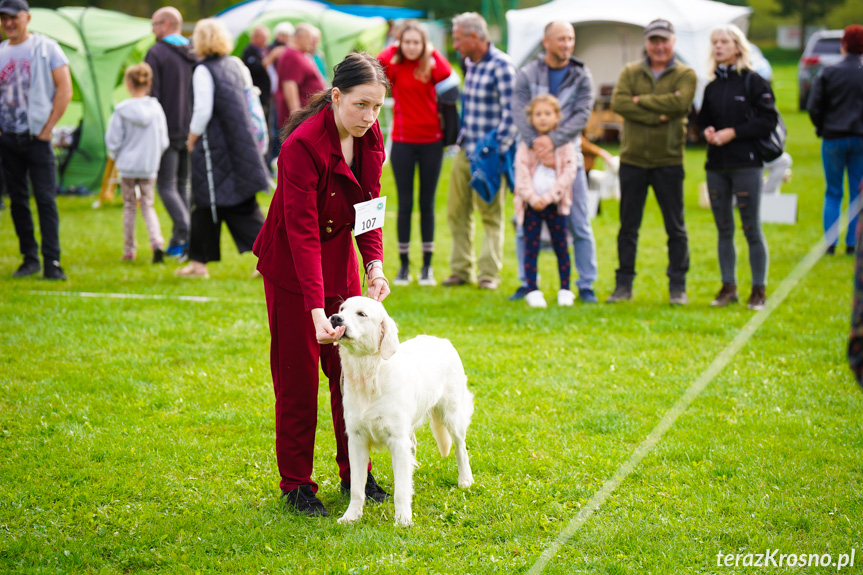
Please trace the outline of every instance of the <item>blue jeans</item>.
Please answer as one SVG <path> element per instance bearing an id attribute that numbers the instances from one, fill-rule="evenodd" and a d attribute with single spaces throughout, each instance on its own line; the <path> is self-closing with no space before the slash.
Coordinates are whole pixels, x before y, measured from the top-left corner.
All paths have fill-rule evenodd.
<path id="1" fill-rule="evenodd" d="M 825 234 L 840 216 L 844 189 L 844 174 L 846 170 L 848 174 L 849 196 L 849 205 L 856 200 L 863 175 L 863 137 L 849 137 L 836 139 L 826 139 L 822 141 L 822 159 L 826 183 L 826 187 L 823 214 L 823 226 Z M 855 232 L 857 225 L 857 215 L 848 224 L 845 242 L 847 246 L 855 246 Z"/>
<path id="2" fill-rule="evenodd" d="M 567 228 L 573 238 L 573 253 L 579 278 L 576 282 L 578 289 L 591 289 L 597 278 L 597 262 L 595 242 L 588 212 L 587 195 L 587 181 L 584 168 L 579 165 L 573 185 L 573 199 L 570 214 L 567 219 Z M 522 226 L 517 226 L 515 240 L 516 253 L 518 264 L 518 277 L 522 286 L 526 285 L 524 265 L 525 242 Z"/>

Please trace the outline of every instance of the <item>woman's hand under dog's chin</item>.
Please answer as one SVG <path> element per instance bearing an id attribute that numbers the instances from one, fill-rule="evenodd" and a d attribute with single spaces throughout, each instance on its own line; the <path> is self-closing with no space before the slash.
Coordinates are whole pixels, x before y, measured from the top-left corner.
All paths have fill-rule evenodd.
<path id="1" fill-rule="evenodd" d="M 317 342 L 322 345 L 336 343 L 344 334 L 346 329 L 343 325 L 337 328 L 333 328 L 323 308 L 314 308 L 311 311 L 315 329 L 315 334 Z"/>

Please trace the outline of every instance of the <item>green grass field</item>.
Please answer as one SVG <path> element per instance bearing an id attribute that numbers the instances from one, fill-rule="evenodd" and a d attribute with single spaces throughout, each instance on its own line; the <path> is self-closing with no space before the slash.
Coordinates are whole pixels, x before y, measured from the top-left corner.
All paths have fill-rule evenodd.
<path id="1" fill-rule="evenodd" d="M 8 210 L 0 223 L 0 573 L 524 573 L 752 316 L 744 304 L 717 310 L 708 305 L 720 285 L 712 215 L 697 206 L 697 186 L 704 178 L 704 149 L 687 150 L 686 213 L 692 260 L 687 308 L 668 306 L 665 237 L 657 204 L 650 198 L 642 231 L 634 303 L 537 310 L 506 300 L 517 284 L 512 234 L 507 239 L 503 286 L 496 294 L 465 288 L 396 288 L 386 303 L 404 339 L 423 333 L 449 338 L 462 355 L 477 405 L 468 441 L 476 483 L 469 491 L 458 490 L 454 458 L 440 459 L 428 429 L 420 431 L 413 528 L 394 528 L 392 503 L 368 507 L 360 523 L 344 527 L 335 523 L 349 502 L 339 494 L 326 386 L 321 388 L 315 476 L 332 517 L 313 520 L 290 515 L 280 503 L 274 452 L 273 393 L 268 361 L 269 337 L 262 283 L 250 278 L 255 258 L 237 253 L 226 231 L 223 237 L 223 262 L 210 266 L 210 281 L 176 279 L 173 264 L 152 267 L 139 217 L 139 262 L 123 264 L 121 208 L 90 209 L 92 198 L 60 197 L 63 264 L 71 281 L 61 284 L 10 278 L 20 260 Z M 545 574 L 754 573 L 758 568 L 716 566 L 718 553 L 852 553 L 863 564 L 863 427 L 860 420 L 863 397 L 847 369 L 845 350 L 850 314 L 853 260 L 845 255 L 822 259 L 627 479 L 546 566 Z M 764 225 L 771 256 L 769 296 L 820 237 L 823 188 L 819 143 L 806 116 L 796 112 L 795 67 L 779 67 L 775 87 L 789 131 L 794 176 L 782 191 L 800 196 L 799 222 L 794 226 Z M 616 264 L 617 203 L 608 201 L 594 224 L 600 269 L 597 291 L 602 300 L 612 291 Z M 436 276 L 448 276 L 449 235 L 446 224 L 447 163 L 439 189 Z M 391 201 L 385 231 L 388 276 L 396 272 L 395 203 Z M 542 287 L 550 301 L 558 287 L 553 254 L 541 256 Z M 738 232 L 738 267 L 743 297 L 749 294 L 748 260 L 742 233 Z M 62 291 L 160 295 L 167 299 L 83 298 Z M 388 454 L 374 455 L 376 477 L 385 488 L 393 487 Z M 208 303 L 171 299 L 180 295 L 222 298 Z M 394 196 L 391 172 L 385 167 L 384 191 Z M 418 227 L 415 223 L 414 261 L 419 262 Z M 171 230 L 165 212 L 159 211 L 164 231 Z"/>

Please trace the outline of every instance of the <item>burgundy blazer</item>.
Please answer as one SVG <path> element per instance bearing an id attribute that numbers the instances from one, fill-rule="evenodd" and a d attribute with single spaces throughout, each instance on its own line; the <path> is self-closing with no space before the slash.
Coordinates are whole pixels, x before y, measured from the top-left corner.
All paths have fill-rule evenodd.
<path id="1" fill-rule="evenodd" d="M 354 138 L 354 165 L 358 167 L 359 182 L 344 160 L 332 109 L 329 103 L 322 111 L 304 122 L 282 144 L 278 162 L 278 183 L 267 217 L 254 245 L 253 252 L 259 259 L 257 268 L 264 277 L 286 291 L 304 295 L 305 309 L 324 308 L 324 297 L 346 297 L 361 293 L 357 255 L 353 245 L 354 205 L 380 196 L 380 181 L 385 155 L 383 139 L 377 121 L 362 138 Z M 365 263 L 383 257 L 382 228 L 357 236 L 356 242 Z"/>

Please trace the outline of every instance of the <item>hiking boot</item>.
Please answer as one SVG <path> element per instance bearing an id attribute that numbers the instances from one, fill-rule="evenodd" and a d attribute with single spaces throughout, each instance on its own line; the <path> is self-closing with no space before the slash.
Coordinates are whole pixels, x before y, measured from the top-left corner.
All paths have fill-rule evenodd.
<path id="1" fill-rule="evenodd" d="M 386 501 L 391 498 L 391 495 L 378 485 L 370 471 L 369 470 L 365 487 L 365 495 L 367 500 L 376 503 L 381 503 Z M 340 487 L 340 492 L 344 495 L 350 495 L 350 490 L 351 486 L 350 481 L 346 482 L 342 480 Z"/>
<path id="2" fill-rule="evenodd" d="M 46 263 L 44 270 L 43 277 L 48 280 L 66 281 L 68 279 L 60 265 L 57 260 Z"/>
<path id="3" fill-rule="evenodd" d="M 518 287 L 516 291 L 508 298 L 511 301 L 517 301 L 523 299 L 531 290 L 524 285 Z"/>
<path id="4" fill-rule="evenodd" d="M 468 281 L 455 274 L 453 274 L 448 278 L 442 281 L 442 285 L 446 287 L 450 287 L 459 286 L 465 285 L 469 283 Z"/>
<path id="5" fill-rule="evenodd" d="M 566 289 L 562 289 L 558 291 L 557 300 L 558 306 L 569 307 L 573 305 L 575 300 L 575 294 L 570 290 Z"/>
<path id="6" fill-rule="evenodd" d="M 598 299 L 593 289 L 589 288 L 580 288 L 578 296 L 583 303 L 592 304 L 598 303 Z"/>
<path id="7" fill-rule="evenodd" d="M 751 294 L 748 303 L 748 308 L 751 310 L 758 311 L 763 310 L 766 304 L 766 289 L 762 286 L 753 286 Z"/>
<path id="8" fill-rule="evenodd" d="M 685 305 L 689 302 L 687 294 L 685 289 L 670 289 L 669 302 L 672 305 Z"/>
<path id="9" fill-rule="evenodd" d="M 615 289 L 613 293 L 606 299 L 606 304 L 611 304 L 626 301 L 632 301 L 632 291 L 631 287 L 626 287 L 618 285 Z"/>
<path id="10" fill-rule="evenodd" d="M 327 517 L 329 514 L 321 501 L 317 498 L 310 485 L 303 485 L 296 489 L 283 493 L 287 506 L 293 511 L 298 514 L 310 516 L 318 516 Z"/>
<path id="11" fill-rule="evenodd" d="M 423 286 L 436 286 L 437 284 L 434 275 L 433 270 L 431 266 L 423 266 L 421 270 L 420 276 L 418 280 L 418 285 Z"/>
<path id="12" fill-rule="evenodd" d="M 408 265 L 405 264 L 401 266 L 399 271 L 393 281 L 393 285 L 406 286 L 410 284 L 411 278 Z"/>
<path id="13" fill-rule="evenodd" d="M 524 298 L 529 307 L 536 308 L 546 308 L 547 304 L 543 294 L 540 290 L 532 290 Z"/>
<path id="14" fill-rule="evenodd" d="M 718 307 L 724 307 L 732 303 L 738 303 L 738 295 L 737 286 L 734 284 L 726 284 L 724 283 L 721 289 L 715 298 L 710 304 L 711 306 Z"/>
<path id="15" fill-rule="evenodd" d="M 38 260 L 25 259 L 16 271 L 11 275 L 16 278 L 22 278 L 37 274 L 42 269 Z"/>

